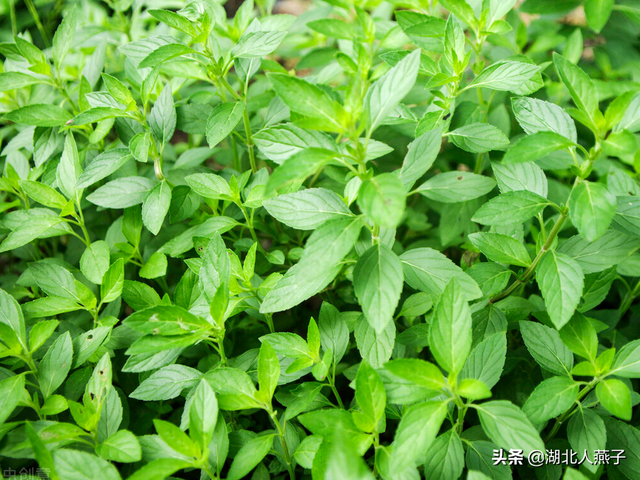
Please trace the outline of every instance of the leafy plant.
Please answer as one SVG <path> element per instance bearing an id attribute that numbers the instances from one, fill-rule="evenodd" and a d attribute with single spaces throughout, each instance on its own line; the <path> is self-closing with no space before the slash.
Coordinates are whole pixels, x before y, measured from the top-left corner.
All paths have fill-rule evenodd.
<path id="1" fill-rule="evenodd" d="M 0 82 L 2 119 L 0 346 L 0 453 L 4 469 L 39 468 L 53 480 L 198 478 L 238 480 L 242 478 L 385 479 L 637 479 L 640 468 L 640 435 L 634 414 L 640 370 L 640 334 L 635 300 L 640 294 L 640 235 L 638 34 L 640 10 L 633 1 L 484 0 L 318 2 L 296 17 L 271 0 L 247 0 L 237 8 L 208 0 L 194 0 L 175 12 L 153 2 L 43 2 L 40 14 L 31 1 L 3 5 Z M 571 449 L 579 456 L 567 469 L 552 453 Z M 523 463 L 495 460 L 500 449 L 523 454 Z M 625 450 L 620 462 L 601 460 L 603 451 Z M 547 459 L 538 469 L 530 466 L 532 451 Z"/>

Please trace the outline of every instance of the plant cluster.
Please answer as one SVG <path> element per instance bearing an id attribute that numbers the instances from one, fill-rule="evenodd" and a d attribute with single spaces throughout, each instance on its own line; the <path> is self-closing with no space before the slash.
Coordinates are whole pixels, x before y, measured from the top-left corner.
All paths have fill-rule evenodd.
<path id="1" fill-rule="evenodd" d="M 167 2 L 120 0 L 0 4 L 1 213 L 0 340 L 0 478 L 25 467 L 33 479 L 37 468 L 52 480 L 273 479 L 495 480 L 522 479 L 640 479 L 640 431 L 631 407 L 639 403 L 640 331 L 635 299 L 640 295 L 640 159 L 637 133 L 640 129 L 640 9 L 635 1 L 591 0 L 329 0 L 308 5 L 297 17 L 283 12 L 286 2 L 246 0 L 236 9 L 213 0 L 197 0 L 167 7 Z M 536 469 L 526 463 L 531 452 L 577 451 L 579 465 L 546 461 Z M 493 461 L 498 449 L 521 451 L 525 461 L 515 465 Z M 625 450 L 618 465 L 598 459 L 604 450 Z"/>

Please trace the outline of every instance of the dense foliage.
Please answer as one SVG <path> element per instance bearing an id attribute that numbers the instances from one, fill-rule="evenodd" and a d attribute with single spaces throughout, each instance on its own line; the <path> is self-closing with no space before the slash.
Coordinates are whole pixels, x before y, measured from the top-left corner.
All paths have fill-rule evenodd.
<path id="1" fill-rule="evenodd" d="M 313 4 L 252 0 L 236 5 L 197 0 L 188 3 L 126 0 L 38 2 L 0 4 L 1 193 L 0 362 L 0 469 L 5 477 L 25 469 L 25 478 L 133 480 L 176 479 L 451 479 L 640 479 L 640 433 L 632 407 L 639 402 L 640 332 L 635 300 L 640 294 L 640 159 L 637 134 L 640 130 L 640 8 L 635 1 L 592 0 L 444 0 L 330 0 Z M 521 466 L 493 461 L 499 449 L 522 451 Z M 572 469 L 553 459 L 553 452 L 576 451 Z M 604 451 L 625 450 L 620 462 L 602 460 Z M 527 463 L 536 452 L 548 452 L 537 469 Z"/>

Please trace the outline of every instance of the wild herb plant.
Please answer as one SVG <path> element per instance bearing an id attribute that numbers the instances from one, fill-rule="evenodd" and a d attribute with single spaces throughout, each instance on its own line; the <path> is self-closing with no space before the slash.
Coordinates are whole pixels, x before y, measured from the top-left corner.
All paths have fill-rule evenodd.
<path id="1" fill-rule="evenodd" d="M 0 454 L 3 476 L 21 469 L 56 480 L 97 479 L 343 479 L 434 479 L 640 479 L 640 433 L 631 407 L 639 402 L 640 330 L 634 301 L 640 294 L 640 160 L 637 134 L 640 130 L 640 9 L 635 1 L 591 0 L 478 0 L 318 1 L 297 17 L 281 12 L 287 3 L 246 0 L 237 10 L 212 0 L 196 0 L 168 10 L 166 1 L 40 2 L 38 9 L 31 0 L 2 4 L 0 96 L 2 119 L 0 350 Z M 522 465 L 495 462 L 499 449 L 521 451 Z M 555 450 L 578 454 L 572 468 L 550 460 Z M 618 466 L 597 457 L 604 451 L 625 450 Z M 530 467 L 531 453 L 542 452 L 542 466 Z"/>

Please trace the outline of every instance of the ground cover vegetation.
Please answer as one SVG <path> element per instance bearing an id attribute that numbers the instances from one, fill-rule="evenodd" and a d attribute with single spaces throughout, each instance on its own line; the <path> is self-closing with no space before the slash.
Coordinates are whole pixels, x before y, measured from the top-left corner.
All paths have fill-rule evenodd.
<path id="1" fill-rule="evenodd" d="M 633 303 L 640 294 L 640 159 L 637 133 L 640 129 L 640 4 L 625 0 L 393 0 L 303 2 L 260 0 L 222 4 L 214 1 L 5 1 L 0 4 L 0 164 L 0 264 L 0 462 L 2 475 L 57 480 L 247 479 L 382 479 L 387 480 L 640 479 L 640 433 L 636 411 L 640 373 L 640 309 Z M 522 465 L 494 461 L 500 449 L 522 454 Z M 577 461 L 568 466 L 552 460 L 554 451 L 577 451 Z M 601 458 L 601 451 L 625 450 L 618 465 Z M 527 463 L 537 451 L 544 456 L 536 469 Z"/>

